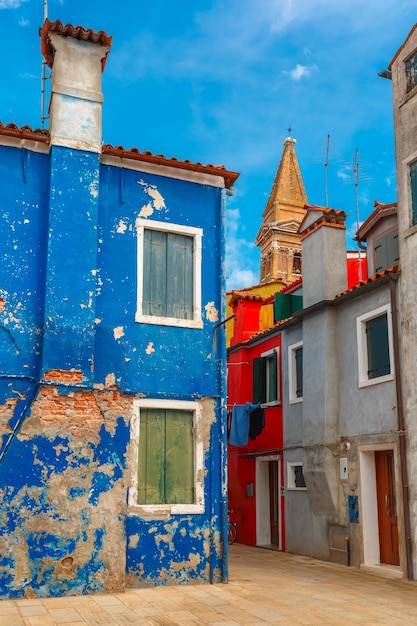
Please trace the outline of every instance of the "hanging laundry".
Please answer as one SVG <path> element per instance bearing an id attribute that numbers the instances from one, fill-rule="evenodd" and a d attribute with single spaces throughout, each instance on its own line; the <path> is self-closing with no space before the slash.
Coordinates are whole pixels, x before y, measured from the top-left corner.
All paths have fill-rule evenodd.
<path id="1" fill-rule="evenodd" d="M 256 439 L 257 436 L 261 434 L 265 426 L 265 418 L 264 411 L 260 405 L 254 409 L 250 412 L 249 421 L 249 438 L 252 440 Z"/>
<path id="2" fill-rule="evenodd" d="M 247 445 L 249 433 L 250 413 L 257 408 L 260 408 L 260 404 L 252 404 L 248 402 L 244 405 L 234 405 L 232 413 L 232 419 L 229 444 L 236 446 L 240 446 Z"/>

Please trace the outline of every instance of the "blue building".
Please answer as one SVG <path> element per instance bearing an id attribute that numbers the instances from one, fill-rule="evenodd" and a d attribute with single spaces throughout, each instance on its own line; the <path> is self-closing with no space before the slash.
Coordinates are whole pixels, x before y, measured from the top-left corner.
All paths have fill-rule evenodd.
<path id="1" fill-rule="evenodd" d="M 239 175 L 220 166 L 207 166 L 102 144 L 101 124 L 101 76 L 111 44 L 109 35 L 46 20 L 40 31 L 42 52 L 52 72 L 49 131 L 0 124 L 1 221 L 0 310 L 0 495 L 0 595 L 14 597 L 115 592 L 131 586 L 226 580 L 227 568 L 223 529 L 227 522 L 225 436 L 224 250 L 224 195 Z"/>

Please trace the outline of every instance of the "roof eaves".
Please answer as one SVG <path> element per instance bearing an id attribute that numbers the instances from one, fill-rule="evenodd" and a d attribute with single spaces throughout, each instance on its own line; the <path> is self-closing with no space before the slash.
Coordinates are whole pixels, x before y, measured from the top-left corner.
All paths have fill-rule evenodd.
<path id="1" fill-rule="evenodd" d="M 109 144 L 104 144 L 101 153 L 121 158 L 133 159 L 144 162 L 187 170 L 211 175 L 220 177 L 224 179 L 225 187 L 228 188 L 232 187 L 240 174 L 236 172 L 229 171 L 222 165 L 211 165 L 213 164 L 204 165 L 198 162 L 194 163 L 188 160 L 181 161 L 174 157 L 168 158 L 161 154 L 155 155 L 149 151 L 140 152 L 137 148 L 132 148 L 127 150 L 122 146 L 113 146 Z"/>

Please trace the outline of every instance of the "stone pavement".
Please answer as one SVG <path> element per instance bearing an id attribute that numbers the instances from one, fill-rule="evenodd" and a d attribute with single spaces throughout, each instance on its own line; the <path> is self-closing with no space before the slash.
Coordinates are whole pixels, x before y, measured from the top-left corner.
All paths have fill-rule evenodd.
<path id="1" fill-rule="evenodd" d="M 230 547 L 229 584 L 183 586 L 128 590 L 123 594 L 41 599 L 26 599 L 11 601 L 0 601 L 0 626 L 76 626 L 95 625 L 115 626 L 126 624 L 160 626 L 233 626 L 245 624 L 258 625 L 278 624 L 282 626 L 315 625 L 329 625 L 333 626 L 359 624 L 363 626 L 386 624 L 393 626 L 417 625 L 417 583 L 396 579 L 390 579 L 356 569 L 283 553 L 237 545 Z"/>

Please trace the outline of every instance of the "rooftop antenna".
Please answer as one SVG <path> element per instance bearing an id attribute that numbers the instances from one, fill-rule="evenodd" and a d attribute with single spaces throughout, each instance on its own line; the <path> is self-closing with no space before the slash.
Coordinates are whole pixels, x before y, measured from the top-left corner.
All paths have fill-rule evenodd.
<path id="1" fill-rule="evenodd" d="M 330 135 L 328 133 L 327 138 L 326 159 L 324 165 L 324 179 L 325 201 L 325 207 L 328 208 L 328 189 L 327 172 L 329 157 L 329 155 Z"/>
<path id="2" fill-rule="evenodd" d="M 45 88 L 46 80 L 50 79 L 50 75 L 46 77 L 46 60 L 44 59 L 42 60 L 41 83 L 41 127 L 43 131 L 45 127 L 45 120 L 49 119 L 49 116 L 45 115 Z M 44 10 L 44 23 L 48 16 L 48 4 L 47 0 L 43 0 Z"/>
<path id="3" fill-rule="evenodd" d="M 356 225 L 358 231 L 360 224 L 359 221 L 359 197 L 358 195 L 359 177 L 358 149 L 356 147 L 354 158 L 354 166 L 353 170 L 354 178 L 355 194 L 356 216 Z M 359 281 L 362 282 L 362 272 L 361 253 L 359 245 L 359 240 L 357 240 L 358 246 L 358 273 Z"/>

